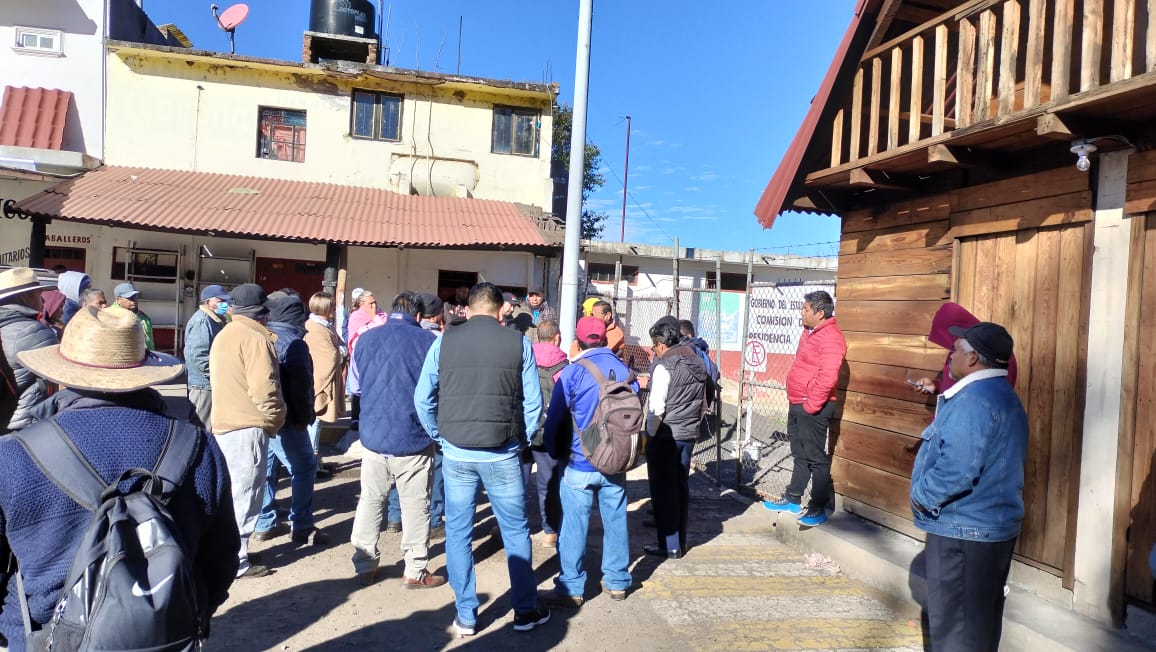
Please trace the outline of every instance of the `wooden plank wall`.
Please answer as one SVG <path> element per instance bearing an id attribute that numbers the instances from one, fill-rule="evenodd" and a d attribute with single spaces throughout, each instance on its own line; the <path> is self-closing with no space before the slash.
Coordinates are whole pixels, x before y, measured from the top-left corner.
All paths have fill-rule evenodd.
<path id="1" fill-rule="evenodd" d="M 848 373 L 841 419 L 833 429 L 834 448 L 833 474 L 838 492 L 885 513 L 890 525 L 911 519 L 908 496 L 910 473 L 922 430 L 934 416 L 934 400 L 911 391 L 903 380 L 935 375 L 944 365 L 948 351 L 926 341 L 932 317 L 942 302 L 953 298 L 980 318 L 1004 323 L 1016 339 L 1020 374 L 1017 389 L 1029 412 L 1032 428 L 1025 494 L 1028 511 L 1018 550 L 1021 559 L 1060 574 L 1069 565 L 1078 467 L 1083 377 L 1091 238 L 1092 196 L 1087 175 L 1070 167 L 891 205 L 881 212 L 857 211 L 844 217 L 837 288 L 837 318 L 848 340 Z"/>
<path id="2" fill-rule="evenodd" d="M 1126 322 L 1124 394 L 1122 400 L 1128 412 L 1122 415 L 1119 474 L 1122 486 L 1123 512 L 1117 511 L 1117 528 L 1113 540 L 1124 551 L 1123 592 L 1128 599 L 1150 605 L 1156 604 L 1156 585 L 1148 568 L 1148 555 L 1156 540 L 1156 477 L 1153 473 L 1153 464 L 1156 459 L 1156 385 L 1151 380 L 1156 377 L 1156 312 L 1156 213 L 1150 211 L 1156 210 L 1156 151 L 1133 155 L 1129 161 L 1128 206 L 1131 212 L 1148 214 L 1133 217 L 1132 268 L 1129 281 L 1129 303 L 1138 307 L 1127 312 L 1131 318 Z"/>

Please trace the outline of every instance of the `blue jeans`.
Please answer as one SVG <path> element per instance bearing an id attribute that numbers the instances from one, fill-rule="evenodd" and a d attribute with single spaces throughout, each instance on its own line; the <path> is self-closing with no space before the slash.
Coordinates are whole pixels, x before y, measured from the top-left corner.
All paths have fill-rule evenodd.
<path id="1" fill-rule="evenodd" d="M 561 570 L 554 582 L 559 593 L 581 597 L 585 592 L 586 574 L 584 564 L 587 545 L 587 535 L 593 499 L 597 496 L 603 526 L 602 569 L 603 583 L 610 590 L 626 590 L 632 585 L 632 578 L 628 569 L 630 560 L 627 525 L 627 505 L 624 474 L 606 476 L 596 471 L 586 472 L 567 466 L 563 474 L 559 489 L 563 512 L 557 547 Z"/>
<path id="2" fill-rule="evenodd" d="M 308 434 L 312 449 L 316 453 L 319 449 L 321 428 L 322 426 L 319 419 L 315 419 L 307 428 Z"/>
<path id="3" fill-rule="evenodd" d="M 511 584 L 511 603 L 516 614 L 530 612 L 536 608 L 536 585 L 531 556 L 531 547 L 525 507 L 525 489 L 518 457 L 514 456 L 503 460 L 491 462 L 465 462 L 446 457 L 443 461 L 445 498 L 446 534 L 445 550 L 448 580 L 454 592 L 458 618 L 462 624 L 476 624 L 479 603 L 476 593 L 472 539 L 479 484 L 485 488 L 493 512 L 498 522 L 505 551 Z"/>
<path id="4" fill-rule="evenodd" d="M 278 432 L 278 436 L 269 440 L 269 452 L 267 460 L 266 486 L 259 516 L 255 527 L 255 531 L 265 531 L 274 527 L 278 521 L 275 500 L 279 470 L 283 464 L 290 474 L 291 494 L 289 519 L 292 531 L 304 531 L 314 526 L 312 506 L 317 467 L 317 462 L 306 429 L 287 426 Z"/>
<path id="5" fill-rule="evenodd" d="M 430 527 L 434 528 L 444 524 L 445 506 L 444 490 L 442 472 L 442 464 L 443 456 L 439 447 L 433 458 L 433 476 L 431 486 L 431 494 L 429 510 L 430 516 Z M 388 498 L 387 517 L 387 523 L 401 523 L 402 515 L 398 491 L 396 485 L 390 489 Z"/>

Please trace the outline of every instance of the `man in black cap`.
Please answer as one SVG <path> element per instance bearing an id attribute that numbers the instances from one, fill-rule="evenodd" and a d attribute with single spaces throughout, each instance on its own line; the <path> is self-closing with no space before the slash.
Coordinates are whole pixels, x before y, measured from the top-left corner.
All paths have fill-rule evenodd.
<path id="1" fill-rule="evenodd" d="M 1006 376 L 1014 341 L 1003 326 L 985 321 L 969 328 L 951 327 L 948 332 L 956 338 L 948 369 L 956 382 L 939 396 L 935 419 L 924 432 L 911 477 L 910 500 L 916 526 L 927 532 L 926 547 L 928 614 L 932 647 L 937 650 L 996 650 L 999 646 L 1004 600 L 1004 589 L 1024 511 L 1022 492 L 1028 435 L 1027 414 Z"/>
<path id="2" fill-rule="evenodd" d="M 231 484 L 234 512 L 241 541 L 239 555 L 238 578 L 260 577 L 269 574 L 268 567 L 249 564 L 248 542 L 254 531 L 265 489 L 269 442 L 286 422 L 286 405 L 282 394 L 278 357 L 275 347 L 276 336 L 267 328 L 269 310 L 266 306 L 267 296 L 260 286 L 252 283 L 239 285 L 231 293 L 230 321 L 217 336 L 210 351 L 210 381 L 213 397 L 211 417 L 213 433 L 227 463 Z"/>

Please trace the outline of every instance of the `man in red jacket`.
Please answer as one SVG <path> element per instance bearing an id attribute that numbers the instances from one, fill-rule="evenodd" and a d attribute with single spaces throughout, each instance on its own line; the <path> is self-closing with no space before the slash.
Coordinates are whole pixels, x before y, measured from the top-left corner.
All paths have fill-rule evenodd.
<path id="1" fill-rule="evenodd" d="M 801 313 L 804 328 L 794 361 L 786 380 L 789 407 L 786 430 L 790 437 L 793 468 L 792 479 L 780 500 L 764 502 L 764 507 L 772 511 L 797 515 L 800 525 L 814 528 L 828 521 L 826 508 L 831 492 L 830 457 L 827 451 L 827 429 L 835 410 L 837 379 L 847 351 L 845 339 L 835 320 L 833 299 L 826 291 L 817 291 L 805 295 Z M 809 480 L 812 486 L 809 504 L 805 510 L 800 503 Z"/>

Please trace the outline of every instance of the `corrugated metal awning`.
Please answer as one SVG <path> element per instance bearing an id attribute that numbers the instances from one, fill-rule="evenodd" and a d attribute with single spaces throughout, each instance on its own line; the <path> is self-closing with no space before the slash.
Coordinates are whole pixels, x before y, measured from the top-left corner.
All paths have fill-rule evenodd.
<path id="1" fill-rule="evenodd" d="M 0 108 L 0 146 L 9 146 L 56 150 L 61 150 L 67 114 L 72 93 L 60 90 L 6 86 Z"/>
<path id="2" fill-rule="evenodd" d="M 478 199 L 403 195 L 383 189 L 196 172 L 105 166 L 16 203 L 14 210 L 24 215 L 142 229 L 263 239 L 371 246 L 403 246 L 437 248 L 558 248 L 560 239 L 538 227 L 551 220 L 538 208 L 512 203 Z"/>

